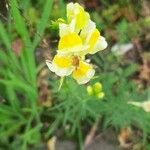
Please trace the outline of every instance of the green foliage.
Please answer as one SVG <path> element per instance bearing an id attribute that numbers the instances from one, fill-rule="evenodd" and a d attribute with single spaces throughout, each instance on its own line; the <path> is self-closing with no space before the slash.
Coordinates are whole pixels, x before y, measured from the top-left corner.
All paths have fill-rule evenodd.
<path id="1" fill-rule="evenodd" d="M 92 103 L 95 104 L 99 104 L 100 102 L 101 101 L 97 98 L 93 96 L 89 96 L 87 93 L 86 88 L 86 86 L 82 86 L 78 85 L 75 81 L 70 79 L 71 78 L 66 78 L 59 92 L 58 91 L 58 84 L 53 84 L 55 85 L 54 90 L 56 93 L 57 98 L 56 107 L 52 108 L 53 111 L 54 109 L 57 113 L 55 114 L 60 117 L 61 116 L 63 120 L 62 121 L 63 126 L 65 127 L 68 123 L 71 124 L 71 129 L 70 127 L 71 132 L 69 133 L 74 134 L 78 126 L 82 121 L 86 121 L 87 118 L 89 118 L 88 122 L 89 120 L 90 122 L 90 118 L 96 119 L 99 114 L 96 114 L 95 108 L 90 106 Z M 57 116 L 56 118 L 58 118 Z"/>
<path id="2" fill-rule="evenodd" d="M 119 36 L 118 37 L 118 41 L 121 43 L 127 43 L 129 40 L 128 33 L 127 35 L 128 31 L 128 27 L 129 29 L 128 24 L 126 20 L 123 20 L 120 22 L 119 23 L 117 26 L 117 32 Z"/>
<path id="3" fill-rule="evenodd" d="M 110 126 L 118 129 L 129 126 L 133 126 L 139 128 L 143 131 L 144 141 L 148 133 L 150 128 L 149 124 L 150 118 L 149 114 L 145 112 L 142 109 L 128 104 L 129 101 L 147 101 L 147 93 L 146 91 L 143 93 L 138 90 L 136 84 L 128 79 L 137 71 L 137 65 L 135 64 L 122 68 L 121 60 L 118 59 L 112 55 L 106 56 L 101 56 L 97 55 L 92 59 L 97 61 L 97 66 L 102 66 L 97 69 L 97 72 L 100 72 L 100 75 L 97 74 L 96 78 L 92 80 L 89 84 L 84 86 L 80 86 L 75 83 L 75 81 L 68 78 L 65 80 L 60 91 L 58 93 L 58 85 L 55 81 L 51 82 L 53 91 L 55 97 L 54 106 L 49 110 L 49 114 L 51 114 L 57 124 L 53 130 L 56 130 L 59 126 L 63 126 L 68 136 L 69 135 L 77 135 L 80 131 L 84 125 L 89 126 L 93 123 L 98 119 L 102 120 L 103 130 Z M 103 90 L 105 94 L 105 98 L 101 100 L 93 96 L 89 96 L 86 90 L 87 86 L 97 82 L 101 82 L 103 86 Z M 50 134 L 53 132 L 50 128 L 48 134 Z"/>
<path id="4" fill-rule="evenodd" d="M 101 104 L 101 100 L 94 96 L 89 96 L 87 93 L 86 86 L 78 85 L 74 80 L 70 78 L 66 78 L 60 90 L 58 92 L 58 86 L 59 84 L 55 82 L 49 82 L 52 84 L 53 92 L 55 99 L 54 103 L 55 103 L 53 107 L 49 109 L 47 113 L 51 115 L 51 117 L 55 120 L 53 124 L 49 129 L 46 135 L 49 136 L 55 131 L 59 128 L 59 126 L 63 127 L 67 137 L 76 136 L 78 137 L 80 149 L 82 149 L 83 144 L 83 140 L 82 127 L 87 126 L 91 126 L 93 122 L 95 122 L 97 118 L 101 117 L 100 116 L 99 109 Z"/>
<path id="5" fill-rule="evenodd" d="M 149 90 L 148 88 L 147 91 L 142 91 L 138 90 L 137 85 L 133 82 L 130 79 L 134 73 L 135 73 L 138 68 L 136 64 L 131 64 L 128 66 L 125 65 L 123 68 L 122 60 L 121 60 L 117 58 L 112 55 L 107 56 L 107 57 L 102 54 L 101 58 L 106 58 L 103 62 L 107 61 L 107 65 L 103 65 L 101 61 L 98 62 L 97 65 L 102 64 L 102 66 L 104 66 L 103 70 L 105 70 L 103 72 L 99 71 L 101 72 L 99 78 L 96 80 L 100 80 L 103 84 L 103 90 L 104 88 L 106 102 L 105 102 L 101 105 L 100 112 L 104 117 L 104 128 L 108 126 L 112 126 L 118 129 L 123 127 L 130 126 L 135 126 L 141 129 L 142 129 L 144 136 L 144 140 L 146 139 L 145 138 L 149 132 L 150 127 L 149 124 L 150 118 L 149 113 L 144 112 L 142 109 L 128 104 L 129 101 L 140 101 L 138 102 L 146 101 L 148 100 Z M 96 56 L 99 57 L 93 59 L 98 59 L 100 56 Z"/>
<path id="6" fill-rule="evenodd" d="M 85 127 L 90 128 L 96 120 L 100 120 L 104 130 L 109 126 L 119 129 L 128 126 L 132 126 L 140 129 L 143 133 L 143 141 L 145 142 L 150 130 L 150 115 L 140 108 L 128 104 L 129 101 L 136 101 L 140 102 L 150 100 L 150 88 L 144 91 L 140 91 L 135 83 L 130 80 L 137 70 L 137 64 L 124 64 L 121 58 L 117 58 L 111 54 L 107 55 L 103 53 L 93 56 L 92 61 L 94 61 L 96 65 L 96 76 L 91 82 L 83 86 L 78 85 L 75 81 L 69 78 L 65 79 L 60 90 L 59 87 L 58 78 L 50 76 L 50 80 L 49 85 L 51 88 L 53 99 L 53 106 L 49 108 L 41 108 L 38 104 L 38 90 L 37 86 L 38 66 L 35 60 L 35 50 L 45 33 L 44 32 L 46 28 L 49 31 L 47 35 L 53 38 L 57 38 L 59 21 L 64 21 L 60 19 L 60 17 L 65 18 L 66 14 L 65 10 L 66 4 L 63 0 L 57 1 L 52 10 L 53 0 L 41 1 L 36 0 L 34 8 L 32 0 L 23 0 L 17 4 L 17 0 L 10 0 L 10 15 L 6 24 L 0 22 L 0 107 L 0 149 L 21 149 L 25 150 L 30 148 L 37 149 L 42 142 L 49 139 L 59 128 L 64 128 L 66 135 L 65 137 L 77 137 L 80 145 L 80 149 L 82 149 L 83 139 L 85 134 L 83 134 Z M 149 27 L 150 23 L 149 17 L 140 19 L 134 22 L 129 22 L 126 17 L 117 16 L 120 9 L 129 5 L 133 5 L 131 1 L 127 0 L 120 0 L 115 3 L 109 0 L 102 0 L 101 2 L 100 11 L 97 10 L 91 13 L 91 18 L 96 22 L 98 29 L 104 31 L 110 28 L 116 31 L 116 39 L 118 43 L 124 43 L 128 42 L 133 38 L 139 37 L 142 32 L 142 27 Z M 97 82 L 101 82 L 103 86 L 103 91 L 105 95 L 104 99 L 99 99 L 95 96 L 89 96 L 87 92 L 87 86 L 95 84 Z M 21 39 L 22 43 L 22 48 L 19 55 L 15 54 L 12 48 L 12 42 L 16 42 L 16 39 Z M 32 27 L 35 31 L 34 34 L 30 32 Z M 58 20 L 51 22 L 49 19 Z"/>
<path id="7" fill-rule="evenodd" d="M 38 24 L 37 25 L 37 33 L 34 38 L 33 43 L 33 48 L 34 50 L 41 39 L 41 36 L 43 36 L 45 28 L 46 28 L 50 15 L 51 10 L 52 8 L 53 0 L 47 0 L 47 2 L 45 4 L 43 12 L 40 20 Z"/>
<path id="8" fill-rule="evenodd" d="M 9 149 L 24 149 L 26 150 L 29 144 L 34 145 L 39 144 L 41 136 L 40 132 L 42 125 L 40 118 L 40 114 L 41 110 L 38 105 L 37 75 L 37 68 L 35 60 L 35 49 L 37 45 L 40 41 L 39 35 L 36 34 L 33 39 L 33 41 L 31 40 L 30 33 L 25 22 L 24 18 L 20 12 L 18 8 L 19 8 L 18 4 L 16 0 L 10 0 L 10 10 L 11 18 L 14 20 L 5 25 L 0 21 L 0 39 L 2 43 L 0 53 L 0 86 L 1 90 L 0 91 L 0 95 L 2 95 L 4 102 L 0 103 L 0 137 L 1 141 L 0 144 L 0 148 Z M 48 22 L 53 1 L 51 0 L 47 0 L 45 4 L 41 18 L 37 25 L 37 32 L 42 36 L 46 27 Z M 16 32 L 17 38 L 20 38 L 22 42 L 22 47 L 19 51 L 19 57 L 15 52 L 15 51 L 12 47 L 11 43 L 16 41 L 16 37 L 12 36 L 14 31 Z"/>

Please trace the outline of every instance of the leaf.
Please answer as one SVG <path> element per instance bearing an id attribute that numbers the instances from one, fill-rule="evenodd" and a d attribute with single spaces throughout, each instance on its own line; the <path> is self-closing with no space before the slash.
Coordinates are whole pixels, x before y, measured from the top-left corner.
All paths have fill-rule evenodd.
<path id="1" fill-rule="evenodd" d="M 7 64 L 8 63 L 8 59 L 6 54 L 7 53 L 2 50 L 0 50 L 0 62 L 5 63 L 3 64 Z"/>
<path id="2" fill-rule="evenodd" d="M 35 86 L 36 78 L 36 73 L 35 62 L 34 53 L 31 46 L 32 45 L 31 42 L 29 34 L 24 20 L 20 13 L 18 7 L 19 9 L 18 4 L 16 0 L 12 0 L 10 1 L 11 9 L 11 13 L 14 20 L 14 23 L 16 30 L 21 37 L 24 43 L 25 51 L 24 57 L 26 58 L 26 62 L 28 66 L 28 70 L 29 78 L 31 81 L 33 86 Z"/>
<path id="3" fill-rule="evenodd" d="M 61 0 L 59 1 L 60 9 L 60 16 L 65 19 L 66 19 L 66 5 L 64 1 L 65 0 Z"/>
<path id="4" fill-rule="evenodd" d="M 1 21 L 0 22 L 0 39 L 1 39 L 3 43 L 9 51 L 10 48 L 11 50 L 11 45 L 10 44 L 11 42 L 9 38 L 8 34 L 5 29 Z"/>
<path id="5" fill-rule="evenodd" d="M 16 24 L 14 24 L 17 31 L 19 33 L 23 40 L 26 46 L 28 45 L 29 47 L 31 44 L 30 37 L 28 33 L 28 31 L 26 27 L 25 20 L 24 22 L 23 18 L 20 13 L 18 8 L 19 8 L 18 4 L 16 0 L 12 0 L 10 1 L 11 9 L 12 16 L 14 20 L 14 23 Z"/>
<path id="6" fill-rule="evenodd" d="M 42 36 L 43 36 L 45 28 L 46 28 L 50 15 L 52 8 L 53 0 L 47 0 L 47 2 L 45 4 L 43 12 L 40 21 L 39 19 L 39 23 L 37 25 L 37 33 L 34 38 L 33 45 L 33 51 L 35 49 L 37 45 L 40 41 Z"/>
<path id="7" fill-rule="evenodd" d="M 131 65 L 125 69 L 124 73 L 123 71 L 123 76 L 126 77 L 127 77 L 133 74 L 133 72 L 134 74 L 136 70 L 137 72 L 138 66 L 139 65 L 133 64 Z"/>

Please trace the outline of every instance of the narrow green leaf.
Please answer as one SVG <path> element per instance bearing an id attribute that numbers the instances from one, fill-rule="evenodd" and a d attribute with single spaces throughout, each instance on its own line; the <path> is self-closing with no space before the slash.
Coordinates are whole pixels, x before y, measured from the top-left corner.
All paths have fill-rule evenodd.
<path id="1" fill-rule="evenodd" d="M 66 5 L 64 1 L 65 0 L 61 0 L 59 1 L 60 13 L 60 17 L 63 17 L 61 18 L 66 19 Z"/>
<path id="2" fill-rule="evenodd" d="M 3 64 L 7 64 L 8 63 L 8 59 L 6 53 L 5 51 L 4 53 L 4 51 L 0 49 L 0 62 L 5 63 Z M 1 66 L 0 65 L 0 67 L 1 67 Z"/>
<path id="3" fill-rule="evenodd" d="M 25 44 L 26 45 L 30 46 L 31 44 L 30 37 L 28 33 L 28 31 L 26 27 L 25 22 L 23 18 L 20 13 L 18 8 L 19 8 L 18 4 L 16 0 L 12 0 L 10 1 L 11 9 L 12 16 L 14 20 L 14 23 L 16 24 L 14 24 L 17 31 L 21 36 L 22 37 Z"/>
<path id="4" fill-rule="evenodd" d="M 5 46 L 6 46 L 7 49 L 10 49 L 11 47 L 11 42 L 9 38 L 8 34 L 5 29 L 4 26 L 0 20 L 0 38 Z"/>
<path id="5" fill-rule="evenodd" d="M 40 20 L 38 24 L 37 25 L 37 34 L 35 36 L 33 43 L 33 51 L 35 49 L 37 45 L 40 41 L 42 36 L 43 36 L 44 32 L 45 29 L 49 20 L 50 15 L 52 8 L 53 0 L 47 0 L 47 2 L 45 4 L 43 12 Z"/>
<path id="6" fill-rule="evenodd" d="M 23 17 L 20 13 L 18 8 L 19 8 L 18 4 L 16 0 L 12 0 L 10 1 L 11 9 L 11 13 L 14 20 L 14 23 L 16 30 L 21 37 L 24 43 L 25 49 L 24 48 L 25 52 L 24 56 L 26 59 L 26 60 L 28 68 L 28 72 L 30 76 L 29 78 L 31 81 L 33 86 L 35 86 L 36 78 L 36 69 L 34 53 L 32 49 L 32 46 L 29 34 Z"/>

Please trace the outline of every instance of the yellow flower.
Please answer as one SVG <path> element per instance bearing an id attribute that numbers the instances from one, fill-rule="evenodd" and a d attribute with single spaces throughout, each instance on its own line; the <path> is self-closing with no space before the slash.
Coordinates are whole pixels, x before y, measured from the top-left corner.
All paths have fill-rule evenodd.
<path id="1" fill-rule="evenodd" d="M 46 63 L 48 67 L 51 71 L 56 73 L 57 75 L 62 77 L 71 75 L 72 73 L 72 77 L 80 84 L 83 84 L 88 82 L 94 75 L 95 71 L 92 65 L 87 63 L 85 60 L 85 56 L 88 54 L 93 54 L 97 52 L 106 48 L 107 47 L 107 43 L 104 37 L 101 36 L 99 31 L 96 29 L 96 25 L 95 24 L 90 18 L 89 14 L 85 11 L 84 12 L 84 8 L 77 3 L 69 3 L 67 6 L 67 17 L 68 21 L 66 24 L 64 20 L 59 22 L 59 32 L 60 40 L 59 40 L 57 53 L 52 61 L 53 62 L 47 61 L 46 62 Z M 99 97 L 103 97 L 103 93 L 96 93 L 98 98 Z"/>
<path id="2" fill-rule="evenodd" d="M 63 36 L 67 37 L 66 36 L 66 35 L 70 36 L 73 33 L 78 35 L 78 40 L 80 37 L 80 41 L 82 41 L 82 44 L 83 48 L 80 48 L 79 46 L 80 51 L 82 51 L 82 54 L 86 55 L 87 54 L 94 54 L 99 51 L 103 50 L 107 47 L 107 43 L 104 37 L 100 35 L 100 33 L 96 27 L 95 23 L 90 20 L 89 21 L 86 25 L 81 31 L 80 29 L 80 35 L 77 31 L 76 33 L 75 20 L 72 20 L 72 22 L 68 24 L 62 23 L 59 24 L 59 34 L 62 40 Z M 73 40 L 71 36 L 70 39 L 70 40 L 75 43 L 74 38 Z M 66 42 L 67 45 L 67 40 L 65 40 Z M 78 41 L 77 44 L 79 44 Z M 83 52 L 84 50 L 84 54 Z M 80 43 L 81 45 L 81 42 Z"/>
<path id="3" fill-rule="evenodd" d="M 80 35 L 82 39 L 84 44 L 89 46 L 87 50 L 87 53 L 92 54 L 94 54 L 99 51 L 103 50 L 107 47 L 107 43 L 104 37 L 100 35 L 100 33 L 96 27 L 95 23 L 92 21 L 90 19 L 86 26 L 82 29 Z"/>
<path id="4" fill-rule="evenodd" d="M 85 55 L 87 48 L 88 50 L 88 45 L 84 45 L 82 40 L 80 36 L 76 33 L 74 32 L 69 32 L 68 30 L 68 34 L 64 34 L 60 39 L 58 44 L 58 48 L 57 53 L 60 55 L 66 56 L 71 55 L 75 55 L 76 57 L 76 55 L 81 57 Z"/>
<path id="5" fill-rule="evenodd" d="M 100 33 L 96 28 L 91 31 L 92 32 L 87 33 L 87 36 L 85 40 L 85 45 L 88 45 L 89 46 L 87 50 L 87 53 L 92 54 L 94 54 L 99 51 L 103 50 L 107 47 L 107 43 L 104 37 L 100 35 Z"/>
<path id="6" fill-rule="evenodd" d="M 83 61 L 81 61 L 80 60 L 79 65 L 74 71 L 73 74 L 73 78 L 76 79 L 79 84 L 83 84 L 88 82 L 94 75 L 95 74 L 95 70 L 93 69 L 92 65 L 89 64 Z"/>
<path id="7" fill-rule="evenodd" d="M 100 35 L 100 33 L 96 28 L 95 23 L 94 23 L 91 21 L 87 24 L 83 30 L 82 29 L 80 34 L 79 35 L 76 31 L 75 33 L 75 24 L 74 19 L 70 24 L 60 23 L 59 25 L 59 29 L 60 39 L 58 49 L 58 53 L 66 55 L 70 54 L 75 53 L 79 55 L 94 54 L 99 51 L 103 50 L 107 47 L 107 43 L 104 37 Z"/>
<path id="8" fill-rule="evenodd" d="M 90 96 L 93 96 L 91 95 L 95 96 L 100 99 L 104 98 L 105 95 L 103 91 L 102 90 L 102 84 L 100 82 L 96 82 L 95 84 L 91 86 L 92 85 L 87 86 L 87 91 Z"/>
<path id="9" fill-rule="evenodd" d="M 77 32 L 77 35 L 80 31 L 81 32 L 80 35 L 82 39 L 84 44 L 88 45 L 89 47 L 86 53 L 93 54 L 97 52 L 106 48 L 107 47 L 107 43 L 104 37 L 100 35 L 100 33 L 96 28 L 95 22 L 91 21 L 89 14 L 85 11 L 84 12 L 84 8 L 82 7 L 77 3 L 69 3 L 67 6 L 67 18 L 69 22 L 72 26 L 72 31 Z M 65 30 L 61 28 L 60 28 L 60 30 Z"/>
<path id="10" fill-rule="evenodd" d="M 76 56 L 63 56 L 56 54 L 52 62 L 46 61 L 47 66 L 48 66 L 51 71 L 57 73 L 55 74 L 62 77 L 67 76 L 72 74 L 72 76 L 78 83 L 79 84 L 84 84 L 88 82 L 94 75 L 95 74 L 95 70 L 94 70 L 92 65 L 87 63 L 83 60 L 80 58 Z"/>
<path id="11" fill-rule="evenodd" d="M 76 24 L 75 25 L 77 30 L 79 31 L 85 27 L 85 26 L 88 22 L 90 18 L 89 14 L 85 11 L 84 12 L 84 8 L 77 3 L 73 4 L 75 3 L 69 3 L 67 6 L 67 16 L 68 22 L 72 22 L 70 21 L 75 20 Z"/>

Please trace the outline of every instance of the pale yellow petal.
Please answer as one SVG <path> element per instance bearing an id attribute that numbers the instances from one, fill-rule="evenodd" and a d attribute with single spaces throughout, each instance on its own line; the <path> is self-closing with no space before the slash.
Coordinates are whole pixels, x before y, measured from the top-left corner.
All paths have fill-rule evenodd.
<path id="1" fill-rule="evenodd" d="M 74 15 L 74 3 L 70 3 L 68 4 L 67 5 L 67 18 L 69 22 L 73 19 Z"/>
<path id="2" fill-rule="evenodd" d="M 72 19 L 75 19 L 76 21 L 76 31 L 78 31 L 83 28 L 85 27 L 88 22 L 90 18 L 89 14 L 85 11 L 84 12 L 84 8 L 77 3 L 73 4 L 75 3 L 69 3 L 67 6 L 67 18 L 70 23 Z"/>
<path id="3" fill-rule="evenodd" d="M 60 50 L 57 51 L 58 54 L 64 56 L 68 55 L 66 56 L 73 56 L 71 55 L 83 57 L 86 53 L 87 54 L 88 45 L 78 45 L 80 46 L 76 46 L 71 48 Z"/>
<path id="4" fill-rule="evenodd" d="M 48 60 L 46 60 L 46 64 L 51 71 L 54 72 L 55 72 L 55 68 L 53 64 L 51 64 L 53 63 Z"/>
<path id="5" fill-rule="evenodd" d="M 76 17 L 76 28 L 79 29 L 79 30 L 84 28 L 88 22 L 90 17 L 89 18 L 89 14 L 84 12 L 85 11 L 81 11 Z"/>
<path id="6" fill-rule="evenodd" d="M 63 56 L 55 55 L 54 60 L 53 58 L 53 63 L 57 64 L 57 66 L 59 66 L 61 68 L 66 68 L 71 66 L 72 64 L 72 57 Z"/>
<path id="7" fill-rule="evenodd" d="M 86 40 L 86 44 L 89 45 L 89 49 L 88 50 L 90 54 L 91 50 L 92 52 L 100 36 L 100 32 L 95 28 L 89 35 Z"/>
<path id="8" fill-rule="evenodd" d="M 84 84 L 88 82 L 89 82 L 90 79 L 94 76 L 95 72 L 95 71 L 92 66 L 92 65 L 89 64 L 85 62 L 81 61 L 80 61 L 78 69 L 77 67 L 76 70 L 73 71 L 73 77 L 78 83 L 79 84 Z"/>
<path id="9" fill-rule="evenodd" d="M 72 20 L 70 24 L 62 23 L 59 24 L 59 36 L 62 37 L 66 35 L 74 32 L 75 30 L 75 20 Z"/>
<path id="10" fill-rule="evenodd" d="M 59 50 L 64 50 L 62 49 L 69 50 L 71 48 L 81 45 L 82 45 L 82 40 L 78 34 L 76 33 L 71 33 L 69 34 L 68 34 L 62 37 L 59 42 L 58 47 Z"/>
<path id="11" fill-rule="evenodd" d="M 108 45 L 107 42 L 104 37 L 100 36 L 94 48 L 88 53 L 93 54 L 94 54 L 99 51 L 106 49 L 107 45 Z"/>
<path id="12" fill-rule="evenodd" d="M 89 20 L 87 24 L 82 30 L 80 34 L 81 37 L 83 42 L 86 42 L 86 40 L 89 35 L 89 33 L 91 33 L 96 27 L 96 25 L 93 21 Z"/>
<path id="13" fill-rule="evenodd" d="M 66 76 L 70 75 L 73 71 L 75 67 L 73 66 L 72 65 L 72 58 L 70 57 L 64 57 L 57 55 L 56 55 L 53 60 L 52 62 L 46 61 L 46 63 L 48 67 L 51 71 L 56 73 L 56 75 L 61 76 Z"/>

